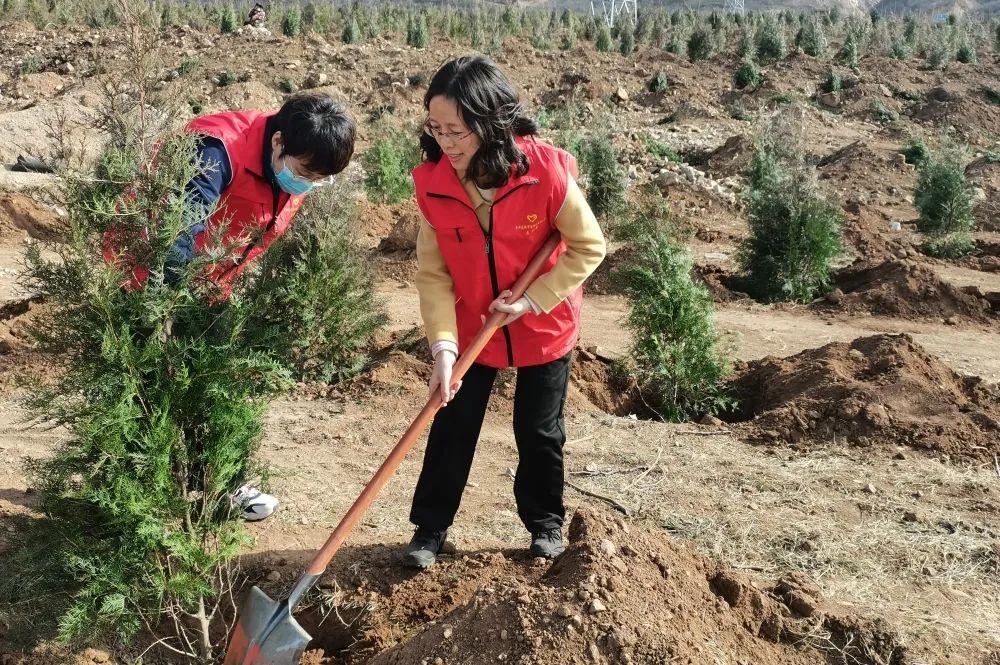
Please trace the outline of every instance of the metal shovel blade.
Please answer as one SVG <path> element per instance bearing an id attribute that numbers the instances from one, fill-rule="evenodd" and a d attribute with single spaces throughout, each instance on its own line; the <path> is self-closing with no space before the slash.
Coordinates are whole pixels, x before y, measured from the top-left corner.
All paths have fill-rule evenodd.
<path id="1" fill-rule="evenodd" d="M 250 591 L 241 610 L 239 621 L 233 630 L 223 665 L 297 665 L 311 637 L 296 621 L 290 612 L 287 600 L 279 603 L 271 599 L 255 585 Z"/>

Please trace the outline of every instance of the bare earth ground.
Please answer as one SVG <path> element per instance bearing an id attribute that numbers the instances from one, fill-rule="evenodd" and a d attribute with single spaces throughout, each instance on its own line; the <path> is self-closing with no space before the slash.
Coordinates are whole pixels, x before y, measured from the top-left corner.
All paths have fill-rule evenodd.
<path id="1" fill-rule="evenodd" d="M 1000 470 L 989 457 L 963 464 L 886 439 L 873 448 L 813 440 L 808 446 L 750 445 L 747 425 L 673 425 L 605 414 L 574 387 L 567 412 L 567 508 L 598 508 L 606 516 L 583 519 L 601 537 L 580 535 L 574 553 L 592 554 L 603 537 L 627 544 L 629 525 L 650 549 L 694 546 L 700 554 L 733 568 L 740 581 L 720 583 L 710 564 L 684 550 L 669 566 L 701 580 L 703 589 L 657 585 L 646 562 L 623 556 L 625 570 L 573 568 L 570 588 L 559 572 L 536 568 L 522 551 L 527 539 L 513 506 L 510 471 L 517 465 L 509 418 L 509 376 L 493 400 L 453 538 L 458 553 L 432 573 L 415 577 L 397 567 L 396 550 L 411 533 L 406 514 L 423 451 L 414 450 L 334 563 L 323 589 L 345 607 L 374 607 L 366 631 L 343 628 L 332 618 L 311 632 L 319 638 L 312 662 L 359 662 L 385 648 L 379 662 L 484 662 L 486 650 L 506 639 L 499 632 L 511 598 L 538 593 L 520 625 L 548 641 L 554 625 L 577 624 L 569 615 L 549 622 L 562 600 L 552 595 L 585 583 L 600 586 L 618 624 L 607 629 L 587 614 L 558 653 L 526 636 L 507 651 L 521 650 L 522 662 L 629 662 L 609 646 L 630 639 L 662 646 L 657 628 L 683 633 L 692 642 L 675 651 L 692 663 L 782 662 L 987 664 L 1000 652 Z M 1000 382 L 1000 344 L 996 316 L 981 297 L 955 295 L 971 285 L 983 294 L 1000 291 L 1000 272 L 933 260 L 918 254 L 911 194 L 916 175 L 894 157 L 907 132 L 933 133 L 947 121 L 974 147 L 985 148 L 1000 130 L 1000 112 L 977 95 L 981 85 L 997 79 L 994 61 L 984 53 L 979 64 L 939 73 L 871 56 L 862 63 L 863 80 L 835 111 L 808 100 L 828 65 L 798 54 L 768 70 L 765 88 L 741 96 L 749 110 L 766 110 L 778 91 L 803 100 L 803 116 L 822 179 L 844 200 L 849 259 L 909 261 L 916 284 L 883 283 L 828 306 L 766 306 L 719 289 L 716 319 L 737 360 L 750 361 L 800 352 L 879 333 L 905 333 L 948 367 L 991 384 Z M 277 516 L 251 527 L 256 539 L 247 567 L 273 595 L 279 595 L 350 505 L 422 402 L 428 367 L 418 358 L 401 354 L 343 390 L 301 391 L 276 401 L 269 410 L 262 454 L 272 467 L 271 488 L 283 501 Z M 584 75 L 577 87 L 587 103 L 599 108 L 619 85 L 632 94 L 618 114 L 631 133 L 622 138 L 623 158 L 648 180 L 664 165 L 646 156 L 641 138 L 651 134 L 694 160 L 753 127 L 726 114 L 731 64 L 723 57 L 698 65 L 650 49 L 629 62 L 588 49 L 544 55 L 518 42 L 500 60 L 534 106 L 566 96 L 565 73 Z M 208 110 L 278 105 L 277 78 L 321 70 L 360 113 L 383 103 L 397 104 L 402 117 L 418 117 L 421 91 L 399 84 L 411 73 L 429 74 L 446 55 L 387 44 L 347 46 L 279 39 L 267 46 L 275 56 L 261 66 L 227 42 L 176 29 L 166 40 L 174 61 L 190 50 L 201 59 L 197 73 L 168 83 L 168 94 L 196 97 Z M 661 604 L 645 611 L 666 616 L 703 591 L 709 599 L 689 613 L 731 634 L 752 623 L 754 634 L 767 632 L 745 609 L 733 588 L 766 587 L 796 572 L 808 579 L 813 595 L 851 615 L 878 622 L 892 649 L 864 654 L 844 643 L 826 619 L 782 638 L 795 652 L 750 651 L 692 623 L 647 625 L 620 596 L 634 593 L 679 605 L 669 612 Z M 0 530 L 13 515 L 33 514 L 33 496 L 18 460 L 46 456 L 66 433 L 25 426 L 13 384 L 21 374 L 46 365 L 24 348 L 16 326 L 25 309 L 0 321 L 0 384 L 6 386 L 0 413 Z M 19 78 L 4 71 L 0 129 L 21 136 L 17 147 L 0 143 L 0 159 L 8 163 L 21 151 L 43 154 L 53 146 L 40 125 L 59 106 L 82 116 L 96 103 L 94 79 L 45 73 Z M 700 267 L 715 265 L 723 278 L 735 271 L 730 257 L 746 227 L 740 206 L 681 184 L 665 190 L 676 211 L 689 215 L 699 231 L 690 246 Z M 382 276 L 378 287 L 398 334 L 418 324 L 412 257 L 404 247 L 384 257 L 375 248 L 408 209 L 367 208 L 358 221 Z M 581 345 L 613 358 L 628 352 L 629 337 L 620 324 L 626 301 L 611 290 L 586 300 Z M 52 177 L 0 171 L 0 196 L 16 196 L 17 211 L 32 201 L 47 208 L 39 229 L 57 225 L 59 196 Z M 77 71 L 85 70 L 80 42 L 100 35 L 37 33 L 23 26 L 12 26 L 3 57 L 31 48 L 47 57 L 77 57 Z M 25 227 L 8 207 L 0 207 L 0 301 L 23 300 L 14 282 Z M 484 652 L 449 652 L 442 631 L 449 620 L 477 634 Z M 872 98 L 902 110 L 901 128 L 874 124 L 867 110 Z M 662 66 L 675 82 L 670 93 L 655 99 L 643 92 L 646 80 Z M 219 89 L 209 79 L 222 68 L 253 73 L 250 81 Z M 721 156 L 699 167 L 720 179 L 740 173 Z M 370 644 L 353 658 L 337 652 L 362 635 Z M 901 102 L 886 86 L 918 92 L 918 102 Z M 668 662 L 665 651 L 644 655 L 633 646 L 638 662 Z M 622 587 L 587 580 L 622 575 Z M 945 104 L 929 93 L 940 87 L 953 96 Z M 888 232 L 889 221 L 903 222 L 902 231 Z M 976 237 L 991 241 L 996 235 L 981 229 Z M 482 602 L 481 619 L 467 615 Z"/>

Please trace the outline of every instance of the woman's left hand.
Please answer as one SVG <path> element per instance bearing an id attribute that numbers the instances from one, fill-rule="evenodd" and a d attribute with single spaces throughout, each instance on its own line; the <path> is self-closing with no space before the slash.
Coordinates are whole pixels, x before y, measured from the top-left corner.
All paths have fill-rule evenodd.
<path id="1" fill-rule="evenodd" d="M 491 313 L 497 311 L 503 312 L 508 315 L 499 323 L 501 327 L 508 325 L 525 314 L 533 310 L 529 301 L 526 297 L 522 297 L 514 302 L 508 303 L 508 300 L 513 293 L 509 290 L 505 290 L 490 304 L 489 309 Z"/>

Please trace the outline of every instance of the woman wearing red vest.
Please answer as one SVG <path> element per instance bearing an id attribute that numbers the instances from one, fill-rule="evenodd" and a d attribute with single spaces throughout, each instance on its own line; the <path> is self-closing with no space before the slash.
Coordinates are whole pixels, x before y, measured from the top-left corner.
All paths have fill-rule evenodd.
<path id="1" fill-rule="evenodd" d="M 604 237 L 574 178 L 577 164 L 571 155 L 536 138 L 537 126 L 524 112 L 508 80 L 495 64 L 485 57 L 462 57 L 445 64 L 434 76 L 423 101 L 428 114 L 421 145 L 426 160 L 413 171 L 417 202 L 424 216 L 417 240 L 418 271 L 416 279 L 422 314 L 435 363 L 429 389 L 439 390 L 448 407 L 438 412 L 431 429 L 422 469 L 414 495 L 410 518 L 417 528 L 404 556 L 407 564 L 425 569 L 434 563 L 458 509 L 498 367 L 517 367 L 513 421 L 519 461 L 514 487 L 519 516 L 531 535 L 531 553 L 551 559 L 562 552 L 564 405 L 572 350 L 577 341 L 583 283 L 606 254 Z M 460 351 L 467 346 L 490 311 L 506 312 L 504 327 L 494 336 L 460 384 L 452 385 L 452 367 Z M 523 298 L 509 303 L 509 288 L 554 230 L 563 239 Z"/>

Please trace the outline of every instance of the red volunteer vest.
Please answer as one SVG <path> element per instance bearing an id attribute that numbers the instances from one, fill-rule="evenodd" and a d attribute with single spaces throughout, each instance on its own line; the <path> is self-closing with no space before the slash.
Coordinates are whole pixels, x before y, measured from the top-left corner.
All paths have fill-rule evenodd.
<path id="1" fill-rule="evenodd" d="M 231 249 L 226 258 L 212 267 L 209 277 L 221 289 L 223 297 L 230 294 L 234 280 L 244 271 L 247 265 L 287 230 L 302 201 L 303 196 L 291 196 L 280 190 L 276 196 L 269 180 L 265 175 L 263 162 L 266 122 L 274 113 L 248 111 L 223 113 L 199 117 L 185 126 L 185 131 L 213 137 L 222 141 L 230 160 L 232 179 L 225 187 L 205 230 L 196 237 L 196 250 L 200 252 L 214 242 L 222 226 L 222 245 Z M 142 265 L 132 268 L 131 288 L 138 288 L 148 278 L 149 270 Z M 104 251 L 106 260 L 116 260 L 114 248 L 110 246 Z"/>
<path id="2" fill-rule="evenodd" d="M 435 231 L 438 244 L 454 284 L 459 345 L 462 352 L 482 326 L 480 316 L 488 314 L 489 305 L 501 291 L 510 288 L 545 241 L 555 230 L 555 219 L 565 201 L 568 174 L 576 175 L 576 163 L 571 154 L 531 137 L 518 139 L 518 145 L 528 158 L 529 170 L 523 177 L 512 176 L 505 186 L 497 189 L 491 214 L 491 233 L 483 232 L 469 198 L 448 159 L 423 163 L 413 171 L 417 203 L 425 218 Z M 572 350 L 578 339 L 582 289 L 578 289 L 549 313 L 536 315 L 530 312 L 495 334 L 476 362 L 497 368 L 539 365 L 560 358 Z M 567 247 L 561 243 L 542 266 L 541 274 L 548 272 Z"/>

